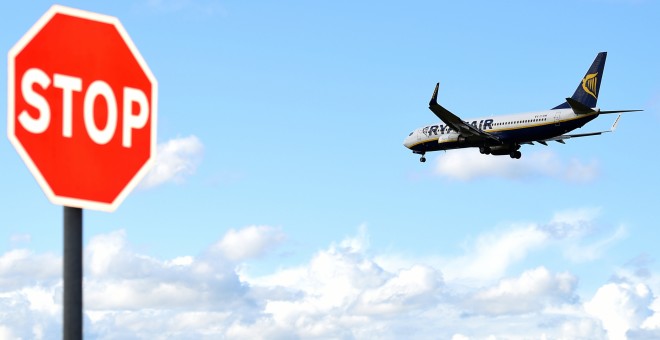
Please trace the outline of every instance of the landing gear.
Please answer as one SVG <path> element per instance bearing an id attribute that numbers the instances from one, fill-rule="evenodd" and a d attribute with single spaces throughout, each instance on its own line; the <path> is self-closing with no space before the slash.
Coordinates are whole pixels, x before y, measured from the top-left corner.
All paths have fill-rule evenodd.
<path id="1" fill-rule="evenodd" d="M 510 157 L 513 159 L 520 159 L 522 154 L 521 153 L 520 151 L 513 151 L 510 153 Z"/>
<path id="2" fill-rule="evenodd" d="M 414 154 L 418 154 L 422 157 L 420 157 L 420 162 L 422 162 L 422 163 L 426 161 L 426 158 L 424 157 L 425 153 L 425 151 L 414 150 L 413 152 Z"/>
<path id="3" fill-rule="evenodd" d="M 481 146 L 483 147 L 479 147 L 479 150 L 481 154 L 485 154 L 487 155 L 491 153 L 491 148 L 487 146 Z"/>

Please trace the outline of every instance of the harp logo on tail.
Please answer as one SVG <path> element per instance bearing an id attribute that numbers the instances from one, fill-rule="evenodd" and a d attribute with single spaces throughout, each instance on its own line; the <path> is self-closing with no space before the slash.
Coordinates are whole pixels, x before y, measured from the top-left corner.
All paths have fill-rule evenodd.
<path id="1" fill-rule="evenodd" d="M 586 93 L 587 93 L 597 99 L 597 95 L 595 93 L 598 80 L 598 76 L 597 78 L 598 73 L 592 73 L 594 74 L 589 74 L 584 77 L 582 81 L 582 87 Z"/>

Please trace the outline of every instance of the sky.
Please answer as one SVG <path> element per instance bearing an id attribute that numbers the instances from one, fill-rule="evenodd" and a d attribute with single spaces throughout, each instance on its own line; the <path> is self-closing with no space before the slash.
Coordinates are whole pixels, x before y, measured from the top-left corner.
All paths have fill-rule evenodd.
<path id="1" fill-rule="evenodd" d="M 89 339 L 320 339 L 647 339 L 660 337 L 660 227 L 655 210 L 660 204 L 659 169 L 653 137 L 660 121 L 659 2 L 649 0 L 501 1 L 379 1 L 290 1 L 136 0 L 132 1 L 64 1 L 59 4 L 118 17 L 158 80 L 158 156 L 154 168 L 114 213 L 84 210 L 84 334 Z M 51 204 L 7 138 L 0 140 L 0 339 L 61 339 L 62 317 L 62 207 Z M 609 52 L 597 104 L 605 110 L 644 109 L 623 115 L 615 133 L 540 146 L 522 146 L 522 160 L 480 155 L 476 149 L 430 153 L 425 164 L 401 144 L 410 131 L 438 120 L 427 108 L 435 83 L 440 82 L 439 103 L 464 119 L 553 108 L 571 95 L 598 52 Z M 6 53 L 53 3 L 32 1 L 3 4 L 0 13 L 0 48 Z M 616 117 L 603 115 L 577 132 L 608 130 Z M 1 82 L 0 93 L 7 93 L 5 80 Z M 1 119 L 0 130 L 6 131 L 6 119 Z M 0 107 L 8 107 L 3 94 Z"/>

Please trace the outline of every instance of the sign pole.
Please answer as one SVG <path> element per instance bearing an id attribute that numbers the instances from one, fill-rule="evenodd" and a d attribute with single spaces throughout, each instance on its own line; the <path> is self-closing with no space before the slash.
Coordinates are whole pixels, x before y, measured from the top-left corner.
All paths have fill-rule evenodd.
<path id="1" fill-rule="evenodd" d="M 83 269 L 83 223 L 82 219 L 83 213 L 82 209 L 64 206 L 63 214 L 64 244 L 63 277 L 63 339 L 70 340 L 68 339 L 77 340 L 82 339 L 83 321 L 83 283 L 82 279 Z"/>

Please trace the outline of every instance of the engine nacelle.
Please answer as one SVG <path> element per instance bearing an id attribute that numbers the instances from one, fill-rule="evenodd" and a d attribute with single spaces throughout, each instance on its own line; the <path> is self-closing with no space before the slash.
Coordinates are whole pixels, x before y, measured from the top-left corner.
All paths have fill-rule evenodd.
<path id="1" fill-rule="evenodd" d="M 440 144 L 450 142 L 456 142 L 461 143 L 465 142 L 466 138 L 462 136 L 457 133 L 446 133 L 448 134 L 443 134 L 439 136 L 438 143 Z"/>
<path id="2" fill-rule="evenodd" d="M 516 151 L 520 148 L 520 145 L 499 145 L 497 146 L 491 146 L 490 149 L 492 155 L 509 155 L 511 152 Z"/>

